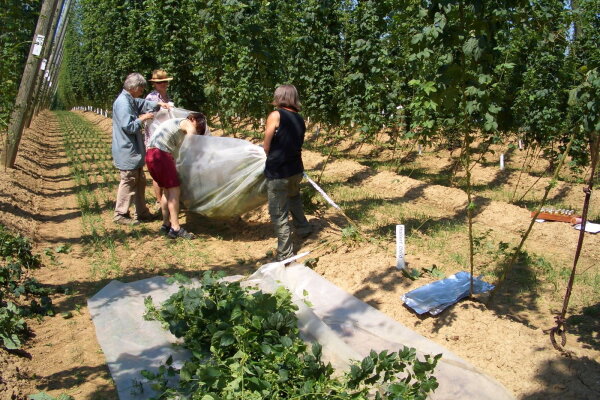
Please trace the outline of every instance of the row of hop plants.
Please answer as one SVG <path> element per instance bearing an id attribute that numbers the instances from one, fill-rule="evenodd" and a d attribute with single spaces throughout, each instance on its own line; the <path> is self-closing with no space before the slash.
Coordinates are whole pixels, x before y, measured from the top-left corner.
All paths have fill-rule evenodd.
<path id="1" fill-rule="evenodd" d="M 176 105 L 218 117 L 226 130 L 233 131 L 250 122 L 256 123 L 270 111 L 270 100 L 276 84 L 293 82 L 301 92 L 305 117 L 322 126 L 323 134 L 355 133 L 366 142 L 372 141 L 384 128 L 396 137 L 412 139 L 423 145 L 451 138 L 460 143 L 477 139 L 503 141 L 508 133 L 519 132 L 526 146 L 537 144 L 549 150 L 548 157 L 557 158 L 575 121 L 568 117 L 568 90 L 581 83 L 586 72 L 599 66 L 597 43 L 599 38 L 598 0 L 584 0 L 565 7 L 561 0 L 493 2 L 455 0 L 444 2 L 423 2 L 416 0 L 343 1 L 339 0 L 291 2 L 250 0 L 221 3 L 188 0 L 177 3 L 117 2 L 83 0 L 74 7 L 59 87 L 59 103 L 66 105 L 86 104 L 109 109 L 127 73 L 137 70 L 149 76 L 152 68 L 165 68 L 175 77 L 169 88 Z M 571 150 L 581 164 L 588 162 L 582 136 Z M 99 17 L 112 19 L 120 29 L 98 26 Z"/>

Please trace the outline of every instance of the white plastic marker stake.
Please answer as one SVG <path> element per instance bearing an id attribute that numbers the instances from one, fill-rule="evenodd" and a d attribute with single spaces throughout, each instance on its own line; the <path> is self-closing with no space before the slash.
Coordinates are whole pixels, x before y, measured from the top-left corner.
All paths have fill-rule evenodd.
<path id="1" fill-rule="evenodd" d="M 327 202 L 335 208 L 339 210 L 342 210 L 316 183 L 310 178 L 308 176 L 305 172 L 304 176 L 311 185 L 324 197 Z"/>
<path id="2" fill-rule="evenodd" d="M 519 150 L 523 150 L 523 142 L 520 138 L 518 142 Z"/>
<path id="3" fill-rule="evenodd" d="M 421 155 L 422 153 L 422 145 L 420 144 L 418 144 L 418 154 Z"/>
<path id="4" fill-rule="evenodd" d="M 504 153 L 500 154 L 500 170 L 504 170 L 504 154 L 502 154 Z"/>
<path id="5" fill-rule="evenodd" d="M 396 225 L 396 253 L 397 263 L 396 268 L 399 270 L 403 270 L 405 267 L 404 252 L 405 254 L 405 229 L 404 225 Z"/>

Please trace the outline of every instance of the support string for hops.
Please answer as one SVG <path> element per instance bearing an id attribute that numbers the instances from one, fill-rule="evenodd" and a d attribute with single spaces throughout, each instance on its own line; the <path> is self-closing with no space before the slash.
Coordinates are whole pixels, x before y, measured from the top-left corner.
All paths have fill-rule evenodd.
<path id="1" fill-rule="evenodd" d="M 581 251 L 585 234 L 585 230 L 590 200 L 594 182 L 594 178 L 598 160 L 600 143 L 600 136 L 596 136 L 591 143 L 591 172 L 587 187 L 583 189 L 585 196 L 582 214 L 582 218 L 579 237 L 571 273 L 567 287 L 563 303 L 563 307 L 561 313 L 555 317 L 556 322 L 556 326 L 550 329 L 549 333 L 551 342 L 554 348 L 562 353 L 563 355 L 570 356 L 570 352 L 565 349 L 566 341 L 565 327 L 566 323 L 565 317 L 570 298 L 575 277 L 577 264 Z M 560 345 L 556 339 L 556 335 L 560 336 Z"/>

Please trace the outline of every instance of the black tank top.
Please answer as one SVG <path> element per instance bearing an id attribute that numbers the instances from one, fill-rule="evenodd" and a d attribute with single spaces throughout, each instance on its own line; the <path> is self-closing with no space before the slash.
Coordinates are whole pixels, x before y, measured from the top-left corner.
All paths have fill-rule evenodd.
<path id="1" fill-rule="evenodd" d="M 301 154 L 306 128 L 303 118 L 297 113 L 282 109 L 278 109 L 280 116 L 279 126 L 274 135 L 271 144 L 265 167 L 265 175 L 267 179 L 278 179 L 287 178 L 298 174 L 304 171 Z"/>

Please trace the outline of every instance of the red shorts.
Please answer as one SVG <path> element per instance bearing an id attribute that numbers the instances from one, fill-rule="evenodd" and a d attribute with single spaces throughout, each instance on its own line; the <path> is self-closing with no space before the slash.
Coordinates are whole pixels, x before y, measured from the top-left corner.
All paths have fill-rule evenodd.
<path id="1" fill-rule="evenodd" d="M 158 184 L 162 188 L 171 188 L 180 186 L 180 181 L 178 177 L 175 162 L 173 156 L 169 153 L 156 148 L 151 148 L 146 151 L 145 161 L 149 172 L 152 177 Z"/>

